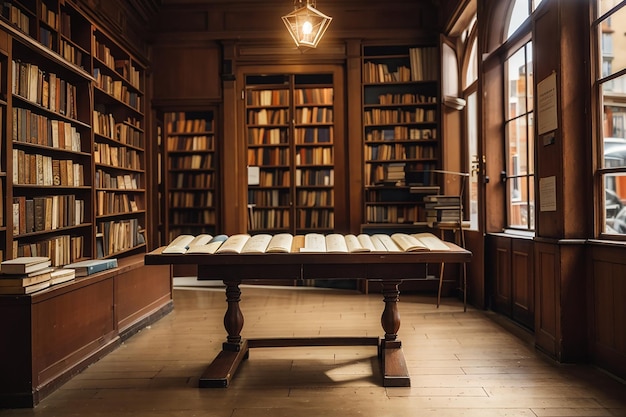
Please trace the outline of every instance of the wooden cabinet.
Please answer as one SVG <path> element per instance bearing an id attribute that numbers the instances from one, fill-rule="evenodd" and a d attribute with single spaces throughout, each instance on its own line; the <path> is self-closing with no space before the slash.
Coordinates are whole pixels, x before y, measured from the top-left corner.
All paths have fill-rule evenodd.
<path id="1" fill-rule="evenodd" d="M 410 185 L 428 186 L 436 182 L 436 178 L 428 172 L 440 166 L 439 125 L 439 107 L 438 56 L 436 47 L 421 47 L 380 45 L 372 46 L 363 46 L 362 63 L 363 84 L 362 101 L 363 120 L 364 218 L 366 224 L 412 224 L 425 221 L 424 205 L 410 193 Z"/>
<path id="2" fill-rule="evenodd" d="M 337 212 L 343 213 L 345 203 L 336 201 L 336 196 L 344 184 L 343 148 L 341 138 L 342 129 L 338 128 L 336 116 L 342 107 L 342 100 L 337 93 L 337 75 L 334 69 L 326 69 L 319 72 L 266 75 L 246 75 L 245 105 L 248 178 L 249 228 L 251 232 L 288 232 L 301 234 L 311 232 L 329 232 L 335 230 L 335 219 Z"/>
<path id="3" fill-rule="evenodd" d="M 215 131 L 215 109 L 205 111 L 191 111 L 169 112 L 165 114 L 164 161 L 162 165 L 166 167 L 165 182 L 165 235 L 168 243 L 181 234 L 197 235 L 202 233 L 213 234 L 217 233 L 219 216 L 218 203 L 218 167 L 217 138 Z"/>

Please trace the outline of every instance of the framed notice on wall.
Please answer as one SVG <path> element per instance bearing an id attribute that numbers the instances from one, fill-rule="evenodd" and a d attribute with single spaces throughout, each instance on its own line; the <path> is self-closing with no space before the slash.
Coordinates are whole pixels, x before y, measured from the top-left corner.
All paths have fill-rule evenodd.
<path id="1" fill-rule="evenodd" d="M 557 106 L 557 95 L 556 72 L 551 72 L 553 73 L 537 84 L 537 91 L 538 99 L 537 118 L 538 134 L 541 135 L 554 130 L 558 129 Z"/>

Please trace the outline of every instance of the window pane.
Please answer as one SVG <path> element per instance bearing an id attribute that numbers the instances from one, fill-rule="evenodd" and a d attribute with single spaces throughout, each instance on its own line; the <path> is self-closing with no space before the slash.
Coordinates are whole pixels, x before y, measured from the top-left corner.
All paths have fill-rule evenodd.
<path id="1" fill-rule="evenodd" d="M 467 98 L 466 114 L 467 120 L 467 126 L 468 154 L 469 158 L 468 165 L 473 169 L 470 169 L 469 188 L 470 212 L 470 230 L 478 230 L 478 175 L 476 170 L 480 168 L 480 157 L 478 154 L 478 126 L 477 93 L 473 91 Z"/>
<path id="2" fill-rule="evenodd" d="M 534 113 L 532 112 L 527 115 L 528 130 L 527 128 L 528 139 L 527 141 L 528 151 L 528 166 L 527 170 L 528 174 L 534 174 Z"/>
<path id="3" fill-rule="evenodd" d="M 529 229 L 534 229 L 534 189 L 531 182 L 534 177 L 518 177 L 510 179 L 507 184 L 509 199 L 509 225 L 514 228 Z"/>
<path id="4" fill-rule="evenodd" d="M 508 73 L 508 92 L 507 119 L 510 119 L 520 115 L 526 112 L 526 98 L 527 92 L 526 75 L 527 69 L 525 53 L 525 48 L 522 48 L 507 60 L 506 65 Z"/>
<path id="5" fill-rule="evenodd" d="M 533 81 L 532 48 L 532 44 L 530 41 L 526 46 L 526 101 L 527 111 L 533 111 Z"/>
<path id="6" fill-rule="evenodd" d="M 615 13 L 602 20 L 599 26 L 600 33 L 598 35 L 598 41 L 601 53 L 602 65 L 602 77 L 606 77 L 626 68 L 626 57 L 623 51 L 626 50 L 626 36 L 623 35 L 626 31 L 626 7 L 623 7 Z M 622 83 L 622 92 L 625 91 Z"/>
<path id="7" fill-rule="evenodd" d="M 514 33 L 529 16 L 528 0 L 516 0 L 513 8 L 511 16 L 509 22 L 509 26 L 507 32 L 507 39 Z"/>
<path id="8" fill-rule="evenodd" d="M 600 11 L 599 16 L 603 15 L 617 5 L 621 0 L 598 0 L 599 10 Z"/>
<path id="9" fill-rule="evenodd" d="M 528 142 L 527 137 L 526 119 L 522 117 L 511 121 L 507 125 L 507 150 L 508 157 L 507 176 L 526 175 L 528 172 L 527 146 Z"/>
<path id="10" fill-rule="evenodd" d="M 626 210 L 624 207 L 626 200 L 626 174 L 608 174 L 603 176 L 603 182 L 605 185 L 605 202 L 604 206 L 605 224 L 605 233 L 626 234 Z"/>
<path id="11" fill-rule="evenodd" d="M 472 43 L 470 53 L 465 82 L 465 87 L 470 86 L 473 82 L 477 80 L 478 76 L 478 71 L 477 48 L 477 41 L 475 38 Z"/>

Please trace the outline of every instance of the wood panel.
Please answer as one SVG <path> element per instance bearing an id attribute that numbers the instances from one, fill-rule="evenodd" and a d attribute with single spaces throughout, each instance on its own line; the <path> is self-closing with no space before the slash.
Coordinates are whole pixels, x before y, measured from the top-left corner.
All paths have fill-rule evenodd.
<path id="1" fill-rule="evenodd" d="M 626 376 L 626 329 L 626 304 L 624 300 L 626 293 L 626 259 L 623 248 L 611 248 L 595 246 L 590 249 L 592 261 L 592 274 L 589 301 L 592 305 L 590 309 L 590 348 L 593 362 L 623 377 Z"/>
<path id="2" fill-rule="evenodd" d="M 513 239 L 512 244 L 512 283 L 511 287 L 512 291 L 512 318 L 517 322 L 522 324 L 531 329 L 534 328 L 534 269 L 533 244 L 532 240 L 520 239 Z"/>
<path id="3" fill-rule="evenodd" d="M 155 46 L 153 52 L 153 61 L 154 99 L 157 104 L 169 100 L 176 100 L 185 99 L 187 103 L 196 100 L 202 101 L 221 100 L 220 70 L 221 62 L 219 45 L 212 42 L 180 42 L 165 43 Z"/>
<path id="4" fill-rule="evenodd" d="M 535 317 L 535 342 L 538 347 L 554 357 L 559 356 L 557 338 L 559 334 L 560 297 L 559 290 L 557 283 L 559 279 L 558 258 L 558 253 L 555 246 L 545 243 L 537 243 L 535 247 L 536 273 L 537 283 L 535 297 L 536 306 Z"/>

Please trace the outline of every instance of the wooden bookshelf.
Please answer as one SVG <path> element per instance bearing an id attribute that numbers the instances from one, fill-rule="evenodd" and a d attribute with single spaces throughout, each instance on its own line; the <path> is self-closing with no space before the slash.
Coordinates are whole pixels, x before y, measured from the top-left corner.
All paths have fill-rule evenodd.
<path id="1" fill-rule="evenodd" d="M 94 198 L 97 257 L 113 257 L 145 250 L 146 242 L 146 165 L 143 73 L 145 69 L 127 51 L 97 28 L 93 32 L 93 76 L 94 80 L 93 129 L 94 142 L 93 146 L 95 199 Z"/>
<path id="2" fill-rule="evenodd" d="M 251 173 L 248 185 L 248 200 L 250 207 L 250 221 L 249 228 L 252 233 L 265 232 L 279 232 L 304 233 L 312 231 L 329 232 L 335 228 L 335 162 L 336 158 L 335 125 L 336 103 L 334 99 L 335 86 L 334 73 L 246 75 L 246 122 L 247 164 Z"/>
<path id="3" fill-rule="evenodd" d="M 168 242 L 181 234 L 191 234 L 195 235 L 203 233 L 213 234 L 217 233 L 219 216 L 218 203 L 218 167 L 217 139 L 215 128 L 215 110 L 187 111 L 169 112 L 165 114 L 165 128 L 163 157 L 165 188 L 164 194 L 166 206 L 163 211 L 165 218 L 165 236 Z"/>
<path id="4" fill-rule="evenodd" d="M 437 51 L 435 47 L 374 45 L 363 46 L 362 63 L 363 82 L 362 86 L 364 179 L 364 210 L 365 224 L 413 224 L 425 222 L 426 218 L 422 201 L 410 193 L 410 186 L 433 186 L 437 180 L 428 172 L 440 166 L 439 126 L 439 92 Z"/>

